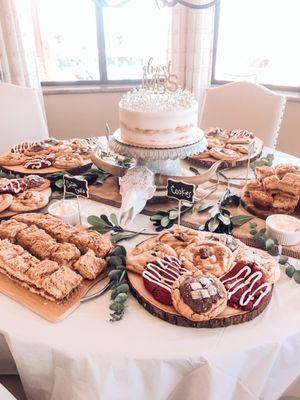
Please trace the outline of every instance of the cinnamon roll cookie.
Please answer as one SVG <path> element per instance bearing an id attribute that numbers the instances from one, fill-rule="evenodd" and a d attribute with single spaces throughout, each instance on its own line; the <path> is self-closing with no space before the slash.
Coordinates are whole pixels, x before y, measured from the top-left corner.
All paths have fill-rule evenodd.
<path id="1" fill-rule="evenodd" d="M 224 286 L 219 279 L 212 275 L 199 272 L 192 275 L 183 275 L 178 278 L 173 285 L 172 290 L 172 302 L 174 307 L 177 312 L 192 321 L 204 321 L 214 318 L 222 312 L 226 308 L 227 302 L 227 294 Z"/>
<path id="2" fill-rule="evenodd" d="M 209 152 L 210 156 L 211 156 L 216 159 L 220 160 L 229 161 L 237 161 L 240 157 L 240 156 L 236 151 L 226 148 L 219 148 L 213 147 Z"/>

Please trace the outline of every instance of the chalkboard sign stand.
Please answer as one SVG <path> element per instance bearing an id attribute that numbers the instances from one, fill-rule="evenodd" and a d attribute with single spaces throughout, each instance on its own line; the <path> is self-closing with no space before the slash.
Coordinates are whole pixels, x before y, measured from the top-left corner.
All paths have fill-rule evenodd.
<path id="1" fill-rule="evenodd" d="M 81 178 L 74 176 L 63 175 L 63 202 L 65 201 L 66 193 L 70 193 L 75 195 L 77 200 L 77 203 L 79 219 L 80 225 L 82 225 L 81 206 L 80 208 L 79 196 L 89 198 L 88 182 L 85 180 Z"/>
<path id="2" fill-rule="evenodd" d="M 178 199 L 178 215 L 177 222 L 179 226 L 181 223 L 181 215 L 182 201 L 185 201 L 189 203 L 194 203 L 195 185 L 191 184 L 188 184 L 182 181 L 177 181 L 170 179 L 168 179 L 167 184 L 167 194 L 168 198 Z"/>

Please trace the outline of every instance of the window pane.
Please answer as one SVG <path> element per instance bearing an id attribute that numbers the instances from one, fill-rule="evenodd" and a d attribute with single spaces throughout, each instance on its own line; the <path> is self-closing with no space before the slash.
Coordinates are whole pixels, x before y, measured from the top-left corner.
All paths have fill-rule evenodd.
<path id="1" fill-rule="evenodd" d="M 92 0 L 36 0 L 36 40 L 39 58 L 39 67 L 42 81 L 65 81 L 88 80 L 99 80 L 97 37 L 95 7 Z"/>
<path id="2" fill-rule="evenodd" d="M 142 66 L 146 64 L 150 57 L 154 57 L 154 64 L 166 64 L 168 56 L 168 45 L 170 21 L 170 9 L 166 7 L 159 10 L 155 0 L 132 0 L 122 7 L 116 8 L 103 8 L 106 49 L 107 73 L 109 80 L 138 79 L 142 79 Z"/>
<path id="3" fill-rule="evenodd" d="M 287 86 L 300 87 L 300 53 L 297 48 L 297 40 L 300 36 L 300 26 L 299 22 L 300 0 L 287 0 L 283 1 L 275 0 L 222 0 L 220 7 L 220 16 L 215 75 L 215 79 L 229 81 L 243 78 L 260 83 L 281 86 Z"/>

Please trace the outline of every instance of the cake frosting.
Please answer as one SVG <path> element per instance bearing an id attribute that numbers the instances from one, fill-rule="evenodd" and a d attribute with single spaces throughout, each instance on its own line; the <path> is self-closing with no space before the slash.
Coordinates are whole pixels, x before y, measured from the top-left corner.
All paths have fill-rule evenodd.
<path id="1" fill-rule="evenodd" d="M 202 132 L 197 128 L 198 116 L 198 104 L 193 95 L 188 91 L 180 88 L 173 92 L 158 93 L 149 88 L 140 88 L 127 92 L 122 98 L 119 104 L 119 114 L 121 138 L 124 142 L 134 146 L 163 148 L 178 147 L 195 143 L 202 137 Z"/>

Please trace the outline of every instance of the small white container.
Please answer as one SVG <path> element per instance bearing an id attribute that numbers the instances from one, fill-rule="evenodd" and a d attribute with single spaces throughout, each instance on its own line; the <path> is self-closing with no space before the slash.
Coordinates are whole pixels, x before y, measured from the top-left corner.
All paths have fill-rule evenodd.
<path id="1" fill-rule="evenodd" d="M 297 218 L 289 215 L 281 214 L 275 214 L 267 217 L 266 222 L 267 234 L 272 237 L 277 239 L 279 244 L 282 245 L 290 246 L 298 244 L 300 241 L 300 220 Z"/>
<path id="2" fill-rule="evenodd" d="M 75 201 L 73 200 L 61 200 L 51 204 L 48 208 L 48 212 L 53 216 L 59 218 L 64 222 L 71 225 L 75 225 L 79 223 L 79 220 L 78 207 Z"/>

